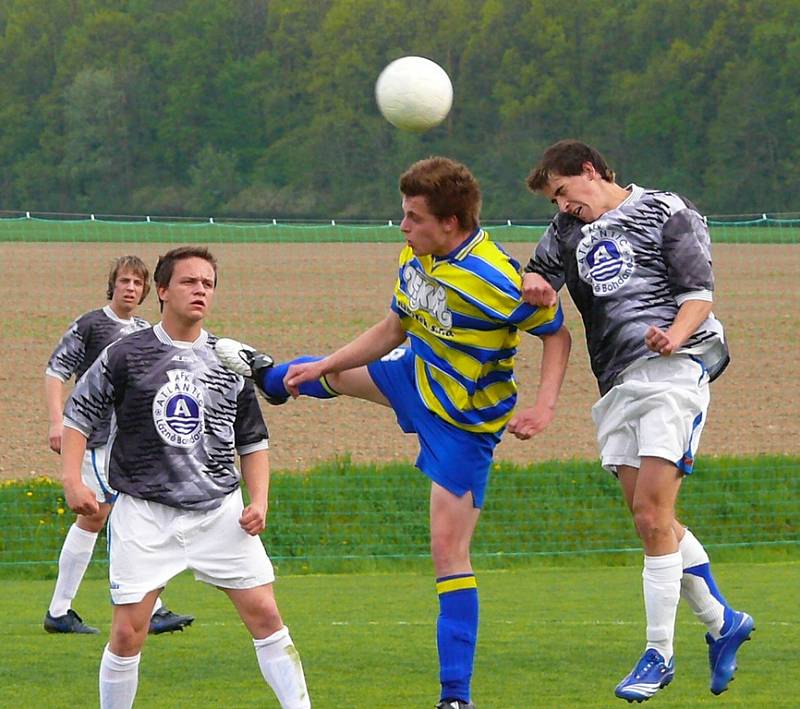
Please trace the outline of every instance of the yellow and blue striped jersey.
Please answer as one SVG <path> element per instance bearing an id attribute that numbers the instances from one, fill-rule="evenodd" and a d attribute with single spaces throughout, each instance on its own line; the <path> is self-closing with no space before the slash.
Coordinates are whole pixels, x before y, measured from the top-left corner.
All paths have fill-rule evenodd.
<path id="1" fill-rule="evenodd" d="M 557 331 L 564 322 L 560 304 L 552 308 L 537 308 L 521 301 L 521 278 L 519 264 L 488 236 L 486 231 L 480 229 L 446 257 L 416 256 L 407 245 L 399 256 L 399 270 L 392 305 L 408 335 L 415 356 L 417 391 L 428 409 L 459 428 L 475 432 L 494 433 L 503 428 L 511 416 L 516 400 L 517 388 L 512 368 L 521 330 L 541 336 Z"/>

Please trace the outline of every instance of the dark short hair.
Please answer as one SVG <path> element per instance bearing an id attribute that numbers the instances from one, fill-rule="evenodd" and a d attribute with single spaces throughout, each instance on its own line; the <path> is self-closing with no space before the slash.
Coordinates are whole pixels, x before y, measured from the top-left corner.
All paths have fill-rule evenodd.
<path id="1" fill-rule="evenodd" d="M 472 231 L 478 227 L 482 200 L 478 182 L 466 166 L 459 162 L 445 157 L 433 156 L 414 163 L 401 175 L 399 185 L 401 193 L 406 197 L 424 196 L 431 213 L 440 220 L 454 215 L 462 229 Z"/>
<path id="2" fill-rule="evenodd" d="M 169 284 L 171 280 L 176 262 L 192 258 L 198 258 L 206 260 L 213 267 L 214 273 L 214 285 L 216 288 L 217 280 L 217 263 L 216 259 L 206 247 L 196 246 L 182 246 L 169 251 L 158 259 L 154 272 L 154 279 L 156 286 L 166 288 Z M 163 309 L 163 303 L 159 297 L 159 304 Z"/>
<path id="3" fill-rule="evenodd" d="M 112 299 L 115 288 L 116 281 L 121 271 L 131 271 L 143 280 L 144 285 L 139 304 L 143 302 L 150 290 L 150 277 L 148 268 L 145 264 L 139 257 L 132 255 L 127 255 L 116 258 L 112 263 L 109 271 L 106 296 L 108 300 Z"/>
<path id="4" fill-rule="evenodd" d="M 595 149 L 580 141 L 572 139 L 566 139 L 557 142 L 548 147 L 543 154 L 541 159 L 532 169 L 527 178 L 526 183 L 529 189 L 534 192 L 541 191 L 548 183 L 552 176 L 557 175 L 568 177 L 582 174 L 584 163 L 590 163 L 605 181 L 614 182 L 615 174 L 609 167 L 604 157 Z"/>

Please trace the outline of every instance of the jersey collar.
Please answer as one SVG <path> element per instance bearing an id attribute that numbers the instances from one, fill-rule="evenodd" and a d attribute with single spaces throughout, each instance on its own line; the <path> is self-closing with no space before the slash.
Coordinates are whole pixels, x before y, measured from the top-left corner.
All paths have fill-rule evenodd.
<path id="1" fill-rule="evenodd" d="M 633 183 L 629 184 L 625 189 L 629 191 L 629 195 L 618 205 L 616 209 L 620 209 L 638 202 L 641 198 L 645 190 L 641 187 Z"/>
<path id="2" fill-rule="evenodd" d="M 123 324 L 129 324 L 133 321 L 133 317 L 126 319 L 120 318 L 113 310 L 110 305 L 105 305 L 102 309 L 105 315 L 110 319 L 116 322 Z"/>
<path id="3" fill-rule="evenodd" d="M 442 257 L 436 257 L 437 260 L 453 260 L 460 261 L 466 258 L 473 249 L 480 243 L 489 237 L 482 228 L 478 227 L 472 234 L 454 249 L 446 255 Z"/>
<path id="4" fill-rule="evenodd" d="M 187 349 L 204 346 L 207 342 L 208 338 L 208 332 L 203 329 L 197 339 L 192 342 L 177 341 L 172 339 L 163 328 L 162 323 L 160 322 L 153 326 L 154 333 L 159 340 L 166 345 Z"/>

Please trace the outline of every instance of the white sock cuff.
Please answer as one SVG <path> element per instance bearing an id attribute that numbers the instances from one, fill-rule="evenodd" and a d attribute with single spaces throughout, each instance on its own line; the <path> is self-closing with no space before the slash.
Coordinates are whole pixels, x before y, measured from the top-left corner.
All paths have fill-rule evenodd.
<path id="1" fill-rule="evenodd" d="M 141 653 L 131 656 L 126 657 L 117 655 L 110 651 L 108 643 L 104 649 L 102 664 L 105 669 L 114 672 L 128 672 L 140 663 Z"/>
<path id="2" fill-rule="evenodd" d="M 705 549 L 699 541 L 687 527 L 684 534 L 679 544 L 679 550 L 682 556 L 683 569 L 709 563 L 709 558 Z"/>
<path id="3" fill-rule="evenodd" d="M 643 575 L 662 581 L 679 581 L 683 574 L 683 570 L 682 557 L 679 551 L 670 554 L 657 556 L 645 556 Z"/>
<path id="4" fill-rule="evenodd" d="M 680 551 L 668 554 L 655 556 L 644 555 L 644 567 L 650 569 L 660 569 L 669 568 L 677 564 L 681 564 L 682 558 Z"/>
<path id="5" fill-rule="evenodd" d="M 72 524 L 65 539 L 64 545 L 68 547 L 71 552 L 76 554 L 83 553 L 92 553 L 99 533 L 84 530 L 74 523 Z"/>
<path id="6" fill-rule="evenodd" d="M 266 647 L 272 645 L 279 644 L 283 645 L 287 644 L 291 644 L 291 640 L 288 627 L 284 625 L 281 629 L 263 639 L 259 639 L 253 638 L 253 642 L 256 648 Z"/>

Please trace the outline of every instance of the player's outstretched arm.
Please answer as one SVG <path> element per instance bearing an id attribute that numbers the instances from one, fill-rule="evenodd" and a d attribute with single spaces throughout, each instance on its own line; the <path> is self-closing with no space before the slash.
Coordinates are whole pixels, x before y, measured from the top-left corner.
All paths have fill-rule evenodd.
<path id="1" fill-rule="evenodd" d="M 293 365 L 288 370 L 284 382 L 287 390 L 294 398 L 299 395 L 299 385 L 305 382 L 317 380 L 328 373 L 339 372 L 359 367 L 374 361 L 387 354 L 405 341 L 406 334 L 398 316 L 393 312 L 389 312 L 385 318 L 371 327 L 353 340 L 322 360 Z"/>
<path id="2" fill-rule="evenodd" d="M 81 470 L 83 458 L 86 447 L 87 437 L 80 431 L 65 425 L 61 445 L 62 482 L 64 490 L 66 503 L 72 511 L 78 514 L 89 516 L 95 514 L 99 511 L 99 504 L 93 492 L 83 482 L 81 476 Z"/>
<path id="3" fill-rule="evenodd" d="M 521 440 L 527 440 L 547 427 L 554 417 L 556 404 L 565 373 L 571 348 L 571 337 L 568 330 L 563 326 L 554 333 L 542 336 L 543 348 L 540 373 L 540 381 L 534 406 L 520 411 L 512 418 L 508 425 L 508 431 Z"/>
<path id="4" fill-rule="evenodd" d="M 240 460 L 242 476 L 248 491 L 250 502 L 243 510 L 239 520 L 240 525 L 244 531 L 252 536 L 257 535 L 265 529 L 268 504 L 269 472 L 268 450 L 260 450 L 243 455 Z"/>
<path id="5" fill-rule="evenodd" d="M 706 319 L 712 311 L 712 302 L 707 300 L 686 300 L 681 305 L 671 326 L 665 330 L 653 325 L 648 328 L 644 338 L 647 348 L 663 356 L 668 356 L 679 349 Z"/>

